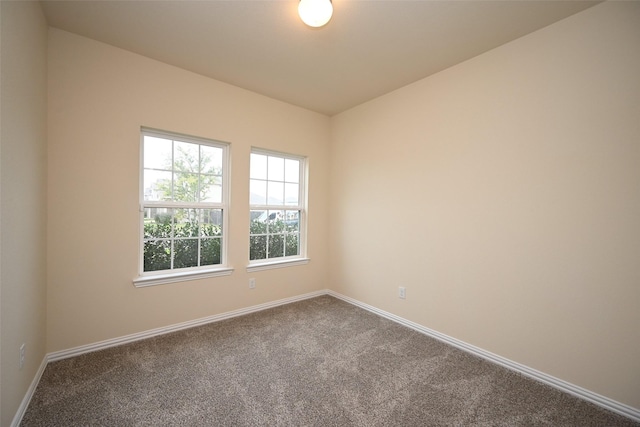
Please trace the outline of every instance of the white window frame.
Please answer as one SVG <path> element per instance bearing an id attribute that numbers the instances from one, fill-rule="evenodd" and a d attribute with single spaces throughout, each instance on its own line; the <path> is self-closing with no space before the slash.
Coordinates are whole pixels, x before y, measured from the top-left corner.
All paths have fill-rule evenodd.
<path id="1" fill-rule="evenodd" d="M 298 161 L 300 166 L 299 175 L 299 184 L 298 205 L 292 205 L 252 204 L 250 201 L 249 208 L 249 216 L 253 210 L 299 210 L 299 244 L 299 254 L 296 255 L 256 260 L 251 260 L 248 253 L 249 264 L 246 269 L 249 272 L 307 264 L 310 260 L 307 256 L 307 225 L 308 161 L 307 157 L 254 147 L 252 147 L 251 154 L 256 154 L 294 160 Z M 249 229 L 249 241 L 251 236 Z M 249 225 L 252 219 L 249 218 Z"/>
<path id="2" fill-rule="evenodd" d="M 229 275 L 234 271 L 228 264 L 228 254 L 227 250 L 229 237 L 229 203 L 230 175 L 229 170 L 230 144 L 224 142 L 154 129 L 142 127 L 140 133 L 139 219 L 139 244 L 138 277 L 133 280 L 135 287 L 142 287 Z M 222 193 L 221 202 L 186 202 L 164 201 L 144 201 L 144 144 L 145 136 L 160 138 L 200 145 L 210 146 L 222 149 Z M 220 252 L 221 264 L 144 272 L 144 211 L 148 208 L 179 208 L 218 209 L 222 210 L 222 231 Z"/>

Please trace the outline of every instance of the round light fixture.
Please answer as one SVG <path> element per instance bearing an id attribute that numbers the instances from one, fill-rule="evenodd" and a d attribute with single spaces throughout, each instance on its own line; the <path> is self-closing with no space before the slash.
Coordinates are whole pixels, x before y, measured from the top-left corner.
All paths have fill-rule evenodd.
<path id="1" fill-rule="evenodd" d="M 301 19 L 306 25 L 313 27 L 321 27 L 326 24 L 332 18 L 333 8 L 331 0 L 300 0 L 298 7 L 298 12 Z"/>

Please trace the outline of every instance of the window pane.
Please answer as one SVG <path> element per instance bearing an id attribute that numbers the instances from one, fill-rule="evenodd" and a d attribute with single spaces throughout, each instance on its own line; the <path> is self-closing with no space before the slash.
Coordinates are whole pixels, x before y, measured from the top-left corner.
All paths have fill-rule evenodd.
<path id="1" fill-rule="evenodd" d="M 219 203 L 222 201 L 222 191 L 221 180 L 219 176 L 209 175 L 200 175 L 200 201 L 206 202 L 210 202 Z"/>
<path id="2" fill-rule="evenodd" d="M 144 229 L 144 239 L 167 238 L 171 237 L 172 229 L 172 210 L 164 208 L 145 208 Z"/>
<path id="3" fill-rule="evenodd" d="M 266 259 L 266 244 L 267 240 L 266 236 L 250 236 L 250 260 Z"/>
<path id="4" fill-rule="evenodd" d="M 195 144 L 178 141 L 174 141 L 174 171 L 198 173 L 199 169 L 199 145 Z"/>
<path id="5" fill-rule="evenodd" d="M 268 211 L 254 211 L 256 210 L 250 212 L 250 235 L 263 234 L 267 234 L 267 221 Z"/>
<path id="6" fill-rule="evenodd" d="M 206 239 L 202 239 L 200 243 L 200 266 L 209 265 L 221 264 L 221 238 L 208 238 Z"/>
<path id="7" fill-rule="evenodd" d="M 144 177 L 143 187 L 144 195 L 144 200 L 151 201 L 166 201 L 171 200 L 171 180 L 172 174 L 170 172 L 151 170 L 144 170 Z"/>
<path id="8" fill-rule="evenodd" d="M 250 182 L 250 203 L 253 204 L 263 205 L 266 204 L 267 198 L 267 181 L 260 181 L 252 179 Z"/>
<path id="9" fill-rule="evenodd" d="M 171 170 L 172 158 L 172 141 L 167 139 L 145 136 L 144 139 L 144 168 Z"/>
<path id="10" fill-rule="evenodd" d="M 144 243 L 144 271 L 151 271 L 166 270 L 171 268 L 171 244 L 169 240 L 159 240 L 157 241 L 148 241 Z"/>
<path id="11" fill-rule="evenodd" d="M 174 175 L 174 201 L 185 202 L 197 202 L 199 180 L 197 174 L 189 173 L 182 173 L 176 172 Z"/>
<path id="12" fill-rule="evenodd" d="M 252 153 L 250 160 L 250 178 L 255 179 L 263 179 L 263 180 L 267 179 L 267 156 L 263 155 L 257 154 Z"/>
<path id="13" fill-rule="evenodd" d="M 181 268 L 194 267 L 198 265 L 198 239 L 174 239 L 174 268 Z"/>
<path id="14" fill-rule="evenodd" d="M 175 216 L 174 237 L 197 237 L 199 229 L 198 213 L 198 209 L 175 209 Z"/>
<path id="15" fill-rule="evenodd" d="M 222 236 L 222 209 L 201 209 L 201 232 L 200 236 Z"/>
<path id="16" fill-rule="evenodd" d="M 274 233 L 280 233 L 284 232 L 285 227 L 284 218 L 284 211 L 280 211 L 270 210 L 268 217 L 268 230 L 269 234 Z"/>
<path id="17" fill-rule="evenodd" d="M 284 205 L 284 184 L 281 182 L 276 182 L 268 181 L 268 205 Z"/>
<path id="18" fill-rule="evenodd" d="M 223 150 L 220 148 L 203 145 L 199 147 L 201 151 L 200 169 L 200 173 L 212 174 L 217 175 L 222 175 L 222 162 Z"/>
<path id="19" fill-rule="evenodd" d="M 288 183 L 284 184 L 285 194 L 285 205 L 293 205 L 297 206 L 299 203 L 299 184 L 293 184 Z"/>
<path id="20" fill-rule="evenodd" d="M 285 220 L 286 230 L 289 233 L 299 232 L 299 211 L 287 211 L 286 214 L 286 218 Z"/>
<path id="21" fill-rule="evenodd" d="M 273 258 L 280 257 L 284 256 L 284 235 L 280 234 L 276 234 L 274 235 L 269 235 L 268 246 L 268 258 Z"/>
<path id="22" fill-rule="evenodd" d="M 293 234 L 287 234 L 286 237 L 285 256 L 290 256 L 299 255 L 299 233 Z"/>
<path id="23" fill-rule="evenodd" d="M 268 156 L 268 180 L 284 181 L 284 158 L 279 157 Z"/>
<path id="24" fill-rule="evenodd" d="M 285 159 L 285 181 L 292 183 L 299 183 L 300 168 L 300 162 L 297 160 Z"/>

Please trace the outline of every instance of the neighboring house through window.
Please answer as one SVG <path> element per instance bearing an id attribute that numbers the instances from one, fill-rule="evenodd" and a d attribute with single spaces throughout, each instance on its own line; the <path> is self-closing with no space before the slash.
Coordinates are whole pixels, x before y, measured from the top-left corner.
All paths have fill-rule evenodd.
<path id="1" fill-rule="evenodd" d="M 253 148 L 250 160 L 250 222 L 249 249 L 250 269 L 254 266 L 297 264 L 306 261 L 305 234 L 305 222 L 306 160 L 302 157 Z"/>

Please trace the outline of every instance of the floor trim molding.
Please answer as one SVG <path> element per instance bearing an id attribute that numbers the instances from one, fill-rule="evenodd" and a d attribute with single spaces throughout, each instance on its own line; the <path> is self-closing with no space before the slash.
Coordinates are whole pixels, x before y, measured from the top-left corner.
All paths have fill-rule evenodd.
<path id="1" fill-rule="evenodd" d="M 42 361 L 17 411 L 11 423 L 11 427 L 17 427 L 19 426 L 41 378 L 48 363 L 47 356 L 45 356 Z"/>
<path id="2" fill-rule="evenodd" d="M 361 308 L 403 325 L 438 340 L 497 364 L 575 396 L 638 422 L 640 422 L 640 410 L 598 394 L 578 386 L 539 371 L 459 340 L 393 314 L 328 289 L 327 294 Z"/>

